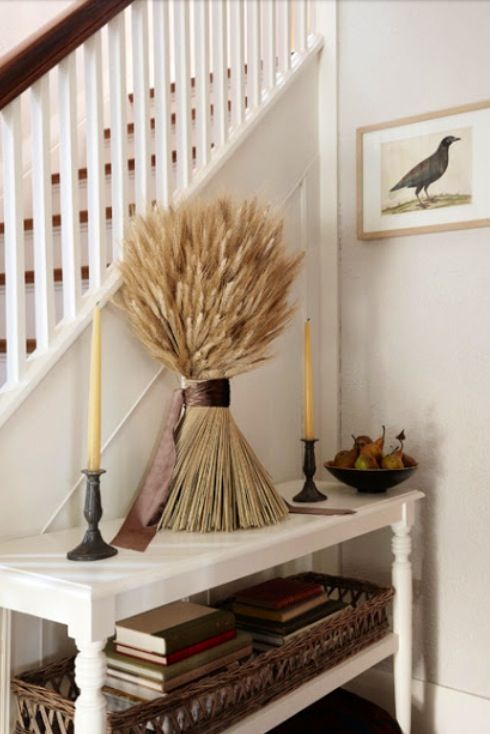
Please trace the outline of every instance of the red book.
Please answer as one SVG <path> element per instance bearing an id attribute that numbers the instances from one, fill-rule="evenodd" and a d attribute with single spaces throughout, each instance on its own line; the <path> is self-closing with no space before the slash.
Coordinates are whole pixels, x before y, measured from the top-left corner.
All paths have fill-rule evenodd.
<path id="1" fill-rule="evenodd" d="M 236 637 L 236 630 L 233 629 L 176 651 L 167 655 L 161 655 L 142 650 L 118 643 L 115 644 L 116 651 L 129 657 L 136 658 L 163 665 L 171 665 L 199 653 L 203 651 L 217 646 Z"/>
<path id="2" fill-rule="evenodd" d="M 324 589 L 322 585 L 318 583 L 304 581 L 293 578 L 285 578 L 277 577 L 248 588 L 240 592 L 236 595 L 236 601 L 249 605 L 262 607 L 267 609 L 278 610 L 293 605 L 324 593 Z"/>

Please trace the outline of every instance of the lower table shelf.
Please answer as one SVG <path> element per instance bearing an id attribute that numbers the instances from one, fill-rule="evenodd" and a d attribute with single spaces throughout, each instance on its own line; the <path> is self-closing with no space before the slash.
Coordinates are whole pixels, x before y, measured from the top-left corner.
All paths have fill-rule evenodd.
<path id="1" fill-rule="evenodd" d="M 344 603 L 344 608 L 295 634 L 282 645 L 249 657 L 240 664 L 235 663 L 210 676 L 203 677 L 165 696 L 147 702 L 131 705 L 123 711 L 108 713 L 106 729 L 114 734 L 129 734 L 133 732 L 165 731 L 169 734 L 218 734 L 228 730 L 250 734 L 265 731 L 395 651 L 395 636 L 389 632 L 388 609 L 395 591 L 364 581 L 309 572 L 298 576 L 303 580 L 310 580 L 322 585 L 328 597 Z M 35 731 L 40 723 L 46 723 L 43 734 L 57 734 L 70 731 L 75 713 L 74 702 L 78 694 L 74 673 L 73 659 L 66 659 L 25 674 L 13 682 L 17 703 L 19 732 Z"/>
<path id="2" fill-rule="evenodd" d="M 292 716 L 296 713 L 367 670 L 396 652 L 398 648 L 398 640 L 397 635 L 390 633 L 381 640 L 375 643 L 341 663 L 310 680 L 302 686 L 290 692 L 286 696 L 271 703 L 226 730 L 226 734 L 263 734 Z"/>

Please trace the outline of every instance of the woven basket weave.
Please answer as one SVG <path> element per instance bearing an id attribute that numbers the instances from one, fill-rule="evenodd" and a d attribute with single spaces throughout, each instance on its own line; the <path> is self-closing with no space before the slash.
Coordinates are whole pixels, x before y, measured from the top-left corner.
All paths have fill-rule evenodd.
<path id="1" fill-rule="evenodd" d="M 388 605 L 394 594 L 393 588 L 383 588 L 367 582 L 312 573 L 300 574 L 298 578 L 322 583 L 329 596 L 343 600 L 353 606 L 296 636 L 281 647 L 256 655 L 241 663 L 235 663 L 219 673 L 211 675 L 153 701 L 137 704 L 124 711 L 107 715 L 107 734 L 218 734 L 234 723 L 358 652 L 368 645 L 385 636 L 388 630 Z M 74 701 L 78 693 L 74 680 L 74 659 L 69 658 L 25 674 L 11 682 L 17 705 L 16 734 L 73 734 Z"/>

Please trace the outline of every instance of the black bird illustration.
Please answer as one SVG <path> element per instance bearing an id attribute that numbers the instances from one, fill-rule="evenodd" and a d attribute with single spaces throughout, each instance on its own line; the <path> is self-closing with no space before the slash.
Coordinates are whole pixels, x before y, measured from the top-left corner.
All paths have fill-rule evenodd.
<path id="1" fill-rule="evenodd" d="M 425 209 L 427 205 L 419 198 L 419 193 L 424 189 L 428 201 L 432 201 L 428 193 L 428 187 L 435 181 L 442 177 L 448 167 L 449 159 L 449 146 L 456 141 L 461 139 L 453 136 L 446 136 L 441 141 L 436 151 L 430 156 L 418 164 L 407 173 L 390 191 L 395 191 L 404 188 L 415 188 L 415 193 L 420 204 Z"/>

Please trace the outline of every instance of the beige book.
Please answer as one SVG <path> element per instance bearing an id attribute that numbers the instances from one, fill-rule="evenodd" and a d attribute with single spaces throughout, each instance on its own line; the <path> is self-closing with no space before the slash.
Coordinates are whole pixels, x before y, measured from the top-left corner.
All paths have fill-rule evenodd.
<path id="1" fill-rule="evenodd" d="M 174 678 L 169 681 L 158 682 L 111 668 L 108 669 L 108 680 L 118 679 L 126 682 L 130 682 L 138 688 L 143 687 L 149 688 L 154 691 L 158 691 L 165 693 L 200 678 L 243 658 L 250 656 L 252 653 L 252 646 L 248 645 L 230 654 Z M 114 682 L 110 683 L 114 688 Z"/>
<path id="2" fill-rule="evenodd" d="M 105 689 L 108 691 L 118 690 L 135 699 L 135 703 L 138 702 L 153 700 L 166 695 L 161 692 L 161 690 L 156 691 L 146 686 L 139 685 L 131 681 L 127 681 L 117 677 L 117 678 L 108 673 L 106 677 L 106 685 L 103 689 L 103 693 L 105 693 Z"/>
<path id="3" fill-rule="evenodd" d="M 164 655 L 192 644 L 206 638 L 230 629 L 233 624 L 233 618 L 230 613 L 202 605 L 189 602 L 175 602 L 120 621 L 116 625 L 116 641 L 121 644 L 147 651 Z"/>

